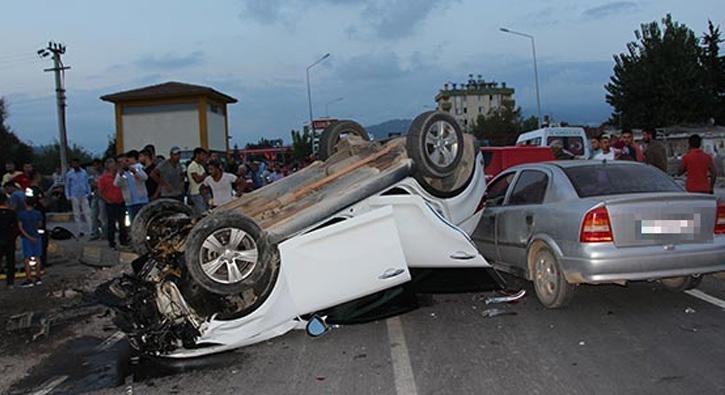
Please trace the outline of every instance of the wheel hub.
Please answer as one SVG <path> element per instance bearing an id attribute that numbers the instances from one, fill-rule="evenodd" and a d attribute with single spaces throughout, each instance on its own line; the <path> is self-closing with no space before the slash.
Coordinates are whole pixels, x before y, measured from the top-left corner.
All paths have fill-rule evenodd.
<path id="1" fill-rule="evenodd" d="M 427 130 L 425 138 L 425 152 L 429 160 L 434 164 L 442 167 L 446 167 L 450 165 L 455 161 L 459 148 L 458 140 L 455 128 L 449 123 L 445 121 L 437 121 Z"/>
<path id="2" fill-rule="evenodd" d="M 199 255 L 202 269 L 209 278 L 218 283 L 227 284 L 237 283 L 249 277 L 256 266 L 258 261 L 258 251 L 256 243 L 250 235 L 241 229 L 228 227 L 216 230 L 204 240 Z"/>

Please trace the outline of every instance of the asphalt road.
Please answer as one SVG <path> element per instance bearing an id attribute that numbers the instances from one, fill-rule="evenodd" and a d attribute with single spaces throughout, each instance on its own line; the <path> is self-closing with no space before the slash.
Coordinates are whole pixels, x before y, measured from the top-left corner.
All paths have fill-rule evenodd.
<path id="1" fill-rule="evenodd" d="M 390 320 L 337 329 L 318 339 L 307 338 L 302 332 L 294 332 L 268 342 L 200 360 L 172 365 L 146 361 L 128 367 L 129 354 L 124 340 L 85 339 L 63 350 L 34 370 L 28 378 L 13 388 L 13 392 L 70 393 L 97 390 L 101 393 L 202 393 L 217 394 L 258 393 L 404 394 L 541 393 L 545 394 L 650 393 L 725 393 L 725 309 L 689 295 L 669 292 L 652 283 L 639 283 L 626 286 L 581 286 L 571 306 L 559 311 L 544 310 L 531 294 L 518 304 L 485 306 L 483 294 L 435 295 L 431 305 Z M 699 290 L 725 301 L 725 280 L 706 277 Z M 499 308 L 516 314 L 485 318 L 482 314 L 488 308 Z"/>

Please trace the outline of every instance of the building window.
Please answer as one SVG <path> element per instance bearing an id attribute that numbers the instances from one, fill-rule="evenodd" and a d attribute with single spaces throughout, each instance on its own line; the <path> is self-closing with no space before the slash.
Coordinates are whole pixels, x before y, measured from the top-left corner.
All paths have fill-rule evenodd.
<path id="1" fill-rule="evenodd" d="M 209 105 L 209 111 L 213 113 L 220 114 L 221 112 L 219 106 L 215 105 Z"/>
<path id="2" fill-rule="evenodd" d="M 478 109 L 478 113 L 481 114 L 483 113 L 483 107 L 480 107 L 479 105 Z"/>
<path id="3" fill-rule="evenodd" d="M 463 109 L 463 113 L 466 114 L 467 113 L 467 109 L 465 106 Z"/>

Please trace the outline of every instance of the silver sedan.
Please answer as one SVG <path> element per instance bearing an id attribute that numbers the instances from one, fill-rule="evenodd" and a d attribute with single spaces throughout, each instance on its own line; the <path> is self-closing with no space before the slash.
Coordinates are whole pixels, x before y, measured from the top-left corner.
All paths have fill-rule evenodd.
<path id="1" fill-rule="evenodd" d="M 668 288 L 679 291 L 697 287 L 703 274 L 725 271 L 725 206 L 712 195 L 687 193 L 666 174 L 651 166 L 633 162 L 562 161 L 520 165 L 503 172 L 488 185 L 485 210 L 473 238 L 482 254 L 499 269 L 533 281 L 537 297 L 545 307 L 555 308 L 567 305 L 577 285 L 607 283 L 624 284 L 628 281 L 659 280 Z"/>

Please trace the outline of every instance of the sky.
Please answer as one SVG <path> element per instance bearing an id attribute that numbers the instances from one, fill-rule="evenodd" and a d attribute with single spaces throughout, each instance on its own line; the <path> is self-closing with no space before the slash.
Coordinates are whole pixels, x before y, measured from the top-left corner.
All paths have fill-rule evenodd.
<path id="1" fill-rule="evenodd" d="M 659 20 L 668 13 L 700 34 L 706 30 L 708 19 L 725 27 L 725 3 L 721 0 L 658 0 L 630 1 L 582 0 L 514 1 L 482 0 L 219 0 L 203 2 L 180 0 L 128 0 L 121 2 L 81 0 L 49 1 L 28 0 L 4 3 L 0 19 L 0 95 L 8 102 L 9 124 L 24 141 L 43 145 L 58 137 L 52 73 L 42 71 L 52 63 L 35 55 L 50 39 L 67 45 L 64 63 L 72 68 L 66 72 L 68 140 L 100 153 L 114 131 L 113 105 L 99 100 L 101 95 L 174 80 L 210 86 L 240 100 L 229 108 L 231 141 L 242 146 L 261 137 L 289 139 L 289 130 L 301 128 L 308 118 L 305 68 L 329 51 L 330 57 L 310 70 L 314 116 L 328 116 L 354 119 L 366 126 L 392 119 L 410 118 L 434 106 L 434 97 L 445 81 L 463 82 L 472 74 L 516 88 L 515 99 L 527 116 L 535 113 L 535 89 L 530 41 L 498 31 L 502 26 L 535 36 L 539 65 L 542 111 L 563 122 L 595 125 L 607 119 L 612 109 L 605 102 L 604 86 L 612 73 L 612 56 L 625 50 L 641 23 Z"/>

